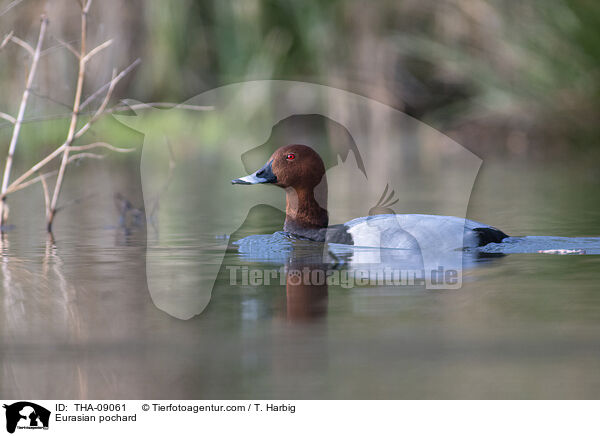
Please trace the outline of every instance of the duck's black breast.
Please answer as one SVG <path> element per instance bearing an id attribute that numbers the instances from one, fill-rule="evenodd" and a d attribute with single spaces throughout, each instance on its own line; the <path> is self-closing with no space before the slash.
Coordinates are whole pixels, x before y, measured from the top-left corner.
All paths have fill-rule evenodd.
<path id="1" fill-rule="evenodd" d="M 327 229 L 322 229 L 325 233 L 325 242 L 332 243 L 344 244 L 349 245 L 353 245 L 353 240 L 352 236 L 348 231 L 349 227 L 343 224 L 329 226 Z"/>

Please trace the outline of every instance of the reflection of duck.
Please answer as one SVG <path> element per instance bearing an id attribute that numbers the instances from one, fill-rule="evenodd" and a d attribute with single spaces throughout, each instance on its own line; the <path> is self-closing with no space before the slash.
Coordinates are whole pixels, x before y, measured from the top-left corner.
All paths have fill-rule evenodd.
<path id="1" fill-rule="evenodd" d="M 482 246 L 492 242 L 499 242 L 508 237 L 505 233 L 495 228 L 473 221 L 455 217 L 431 215 L 380 213 L 381 208 L 385 213 L 394 202 L 390 204 L 393 194 L 384 200 L 387 188 L 380 201 L 372 211 L 378 214 L 352 220 L 344 224 L 329 226 L 327 208 L 327 183 L 323 161 L 311 147 L 296 144 L 282 147 L 276 150 L 264 166 L 248 176 L 232 180 L 232 184 L 274 184 L 286 190 L 286 217 L 283 231 L 300 238 L 323 242 L 331 242 L 368 247 L 397 248 L 408 249 L 430 247 L 453 250 L 457 248 Z"/>
<path id="2" fill-rule="evenodd" d="M 315 264 L 292 260 L 287 266 L 286 275 L 286 297 L 287 319 L 291 321 L 299 321 L 319 318 L 327 314 L 328 296 L 328 287 L 326 279 L 326 274 L 328 270 L 324 264 Z"/>

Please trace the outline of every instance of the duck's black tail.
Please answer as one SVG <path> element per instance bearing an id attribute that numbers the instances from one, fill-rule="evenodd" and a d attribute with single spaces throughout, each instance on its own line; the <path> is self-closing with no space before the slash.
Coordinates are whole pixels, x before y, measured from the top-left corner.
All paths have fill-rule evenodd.
<path id="1" fill-rule="evenodd" d="M 499 243 L 509 236 L 500 230 L 492 227 L 484 227 L 480 228 L 474 228 L 473 231 L 477 233 L 479 240 L 479 246 L 484 246 L 490 243 Z"/>

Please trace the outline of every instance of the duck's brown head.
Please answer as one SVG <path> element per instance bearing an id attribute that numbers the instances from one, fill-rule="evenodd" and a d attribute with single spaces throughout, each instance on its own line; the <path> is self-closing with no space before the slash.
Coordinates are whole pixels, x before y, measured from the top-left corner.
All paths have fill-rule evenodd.
<path id="1" fill-rule="evenodd" d="M 328 224 L 327 205 L 327 185 L 325 177 L 325 166 L 319 154 L 307 145 L 294 144 L 281 147 L 274 152 L 265 165 L 255 172 L 247 176 L 232 180 L 232 184 L 274 184 L 286 190 L 286 222 L 283 230 L 302 235 L 302 229 L 315 229 L 326 228 Z"/>
<path id="2" fill-rule="evenodd" d="M 317 186 L 322 180 L 325 173 L 325 167 L 321 158 L 313 149 L 305 145 L 296 144 L 281 147 L 274 152 L 265 165 L 255 172 L 245 177 L 232 180 L 232 184 L 262 184 L 269 183 L 274 184 L 283 188 L 306 189 L 311 189 Z"/>

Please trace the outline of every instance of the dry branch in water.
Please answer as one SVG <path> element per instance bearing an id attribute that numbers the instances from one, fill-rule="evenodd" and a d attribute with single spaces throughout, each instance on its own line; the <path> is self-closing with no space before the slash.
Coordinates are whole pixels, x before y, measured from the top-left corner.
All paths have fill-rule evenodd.
<path id="1" fill-rule="evenodd" d="M 19 45 L 32 55 L 32 63 L 26 83 L 17 118 L 0 111 L 0 118 L 14 125 L 0 193 L 0 223 L 5 225 L 8 214 L 6 199 L 8 195 L 40 182 L 44 193 L 47 231 L 51 232 L 55 215 L 61 208 L 58 203 L 68 164 L 85 158 L 102 159 L 103 155 L 90 152 L 95 149 L 105 149 L 112 152 L 125 153 L 135 149 L 119 148 L 103 142 L 96 142 L 85 145 L 73 145 L 74 141 L 82 137 L 98 119 L 107 114 L 124 111 L 146 109 L 150 107 L 161 108 L 175 108 L 196 111 L 212 110 L 213 106 L 202 106 L 168 103 L 148 103 L 129 105 L 123 101 L 108 109 L 108 104 L 117 84 L 141 62 L 139 58 L 117 74 L 114 70 L 111 80 L 86 98 L 82 99 L 85 78 L 86 66 L 90 59 L 113 43 L 109 40 L 86 52 L 87 18 L 93 0 L 80 0 L 81 12 L 81 43 L 78 51 L 69 43 L 56 38 L 60 47 L 64 47 L 78 59 L 78 72 L 72 111 L 68 114 L 70 121 L 66 141 L 10 183 L 10 178 L 14 154 L 21 126 L 25 122 L 39 119 L 24 120 L 25 109 L 30 94 L 36 95 L 31 89 L 42 47 L 48 19 L 43 15 L 37 44 L 35 49 L 26 42 L 18 38 L 11 32 L 0 42 L 0 49 L 10 42 Z M 83 110 L 103 94 L 104 98 L 97 109 L 89 113 L 89 118 L 81 127 L 77 128 Z M 48 164 L 60 156 L 62 156 L 58 170 L 42 172 Z M 47 180 L 56 175 L 56 180 L 52 193 Z"/>
<path id="2" fill-rule="evenodd" d="M 39 35 L 35 50 L 30 45 L 16 37 L 11 32 L 3 42 L 2 47 L 10 40 L 25 48 L 32 56 L 32 64 L 26 82 L 25 89 L 23 93 L 17 117 L 13 119 L 14 126 L 7 157 L 0 192 L 1 196 L 0 203 L 0 228 L 4 225 L 7 218 L 7 213 L 5 213 L 6 203 L 6 193 L 11 172 L 14 155 L 28 99 L 37 68 L 41 50 L 48 21 L 46 15 L 42 16 Z M 3 118 L 8 119 L 5 115 Z"/>
<path id="3" fill-rule="evenodd" d="M 81 18 L 81 39 L 79 59 L 79 69 L 71 120 L 66 140 L 64 146 L 63 155 L 58 173 L 50 206 L 46 211 L 47 223 L 47 228 L 50 233 L 51 231 L 54 217 L 59 196 L 64 178 L 65 172 L 69 157 L 70 147 L 75 137 L 77 123 L 79 115 L 81 97 L 85 75 L 85 69 L 87 61 L 95 54 L 110 44 L 112 40 L 105 42 L 88 53 L 86 53 L 87 21 L 87 16 L 93 0 L 87 0 L 85 4 L 81 3 L 82 7 Z M 106 99 L 110 98 L 109 94 Z"/>
<path id="4" fill-rule="evenodd" d="M 14 153 L 28 98 L 31 92 L 31 87 L 40 53 L 47 22 L 44 16 L 37 45 L 35 50 L 27 43 L 14 36 L 12 32 L 5 37 L 0 45 L 0 49 L 9 42 L 14 42 L 27 50 L 32 55 L 33 60 L 17 118 L 0 111 L 0 117 L 14 124 L 13 135 L 6 164 L 0 198 L 1 203 L 0 216 L 4 217 L 1 223 L 5 223 L 8 209 L 5 205 L 7 195 L 23 189 L 40 181 L 44 192 L 47 228 L 51 232 L 53 220 L 58 210 L 57 205 L 68 164 L 85 158 L 102 159 L 103 155 L 83 151 L 101 148 L 116 152 L 123 153 L 133 151 L 133 149 L 118 148 L 106 143 L 96 143 L 79 146 L 72 145 L 75 140 L 83 136 L 100 117 L 108 112 L 107 107 L 115 87 L 120 80 L 141 62 L 139 58 L 118 74 L 114 71 L 110 82 L 99 89 L 81 103 L 86 65 L 92 57 L 112 44 L 111 39 L 86 52 L 87 18 L 93 0 L 87 0 L 80 2 L 81 8 L 81 44 L 79 53 L 74 49 L 72 45 L 56 38 L 59 43 L 77 57 L 79 64 L 76 87 L 68 133 L 65 142 L 9 184 Z M 102 102 L 83 126 L 77 129 L 77 125 L 83 108 L 87 106 L 104 92 L 106 93 Z M 41 173 L 45 166 L 61 155 L 62 159 L 58 170 Z M 48 179 L 54 175 L 58 176 L 51 196 L 48 184 Z M 74 151 L 81 152 L 76 154 L 70 155 Z"/>

